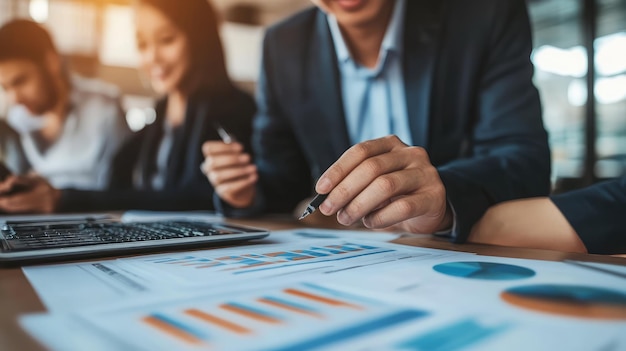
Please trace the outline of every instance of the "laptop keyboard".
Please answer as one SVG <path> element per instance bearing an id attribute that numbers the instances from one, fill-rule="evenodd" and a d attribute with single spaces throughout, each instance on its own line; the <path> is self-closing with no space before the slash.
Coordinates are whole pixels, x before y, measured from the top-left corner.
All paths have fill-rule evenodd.
<path id="1" fill-rule="evenodd" d="M 8 224 L 0 226 L 0 232 L 5 240 L 1 240 L 4 251 L 21 251 L 82 246 L 155 240 L 161 240 L 234 234 L 242 232 L 203 222 L 169 221 L 144 223 L 94 222 L 33 224 Z"/>

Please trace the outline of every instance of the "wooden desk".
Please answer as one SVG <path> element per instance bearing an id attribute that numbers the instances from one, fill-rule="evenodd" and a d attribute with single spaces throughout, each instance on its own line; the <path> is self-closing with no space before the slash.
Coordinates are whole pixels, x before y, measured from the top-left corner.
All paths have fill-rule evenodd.
<path id="1" fill-rule="evenodd" d="M 23 331 L 17 322 L 17 317 L 22 314 L 46 311 L 43 305 L 19 268 L 0 269 L 0 350 L 43 350 L 45 349 Z M 394 241 L 396 243 L 422 247 L 461 251 L 495 256 L 536 259 L 556 261 L 567 259 L 626 265 L 626 259 L 595 255 L 573 254 L 551 251 L 497 247 L 484 245 L 467 244 L 463 245 L 453 244 L 445 240 L 426 235 L 406 235 Z M 327 222 L 316 223 L 314 218 L 304 223 L 297 222 L 280 218 L 275 218 L 267 220 L 239 220 L 230 222 L 240 224 L 261 227 L 273 230 L 291 229 L 296 227 L 313 226 L 328 228 L 336 227 L 336 224 Z"/>

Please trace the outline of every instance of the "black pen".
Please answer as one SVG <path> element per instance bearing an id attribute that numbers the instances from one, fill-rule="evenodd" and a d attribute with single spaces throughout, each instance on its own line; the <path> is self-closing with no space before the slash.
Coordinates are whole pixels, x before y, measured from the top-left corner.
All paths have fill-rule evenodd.
<path id="1" fill-rule="evenodd" d="M 323 201 L 327 198 L 328 194 L 317 194 L 312 200 L 309 204 L 306 209 L 300 217 L 299 220 L 301 220 L 305 218 L 314 212 L 320 206 Z"/>

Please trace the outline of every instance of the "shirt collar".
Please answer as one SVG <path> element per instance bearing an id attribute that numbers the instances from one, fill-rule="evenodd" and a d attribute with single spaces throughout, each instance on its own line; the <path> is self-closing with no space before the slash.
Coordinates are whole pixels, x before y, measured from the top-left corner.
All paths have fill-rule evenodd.
<path id="1" fill-rule="evenodd" d="M 394 51 L 401 54 L 403 50 L 403 33 L 405 17 L 406 0 L 396 0 L 396 1 L 390 22 L 387 29 L 382 43 L 381 50 L 385 50 Z"/>
<path id="2" fill-rule="evenodd" d="M 351 56 L 346 44 L 343 38 L 342 34 L 335 16 L 329 14 L 327 17 L 335 49 L 339 62 L 344 63 L 351 60 Z"/>
<path id="3" fill-rule="evenodd" d="M 400 54 L 403 50 L 403 26 L 405 19 L 406 0 L 396 0 L 395 6 L 381 46 L 381 54 L 386 51 L 393 51 Z M 337 56 L 339 62 L 344 63 L 353 60 L 344 39 L 335 16 L 329 14 L 327 17 Z"/>

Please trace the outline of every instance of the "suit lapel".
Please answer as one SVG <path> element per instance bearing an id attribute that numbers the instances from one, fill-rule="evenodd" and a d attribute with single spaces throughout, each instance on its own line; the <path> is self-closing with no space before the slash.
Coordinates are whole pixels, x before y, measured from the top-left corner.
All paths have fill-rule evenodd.
<path id="1" fill-rule="evenodd" d="M 345 118 L 337 59 L 332 38 L 325 15 L 319 10 L 314 23 L 314 32 L 308 54 L 308 63 L 306 71 L 310 75 L 307 80 L 309 84 L 309 100 L 307 104 L 311 107 L 310 111 L 318 111 L 320 115 L 309 117 L 322 122 L 317 124 L 321 127 L 320 135 L 327 135 L 331 146 L 335 153 L 339 152 L 339 155 L 350 147 L 350 143 Z M 328 155 L 336 158 L 338 155 Z"/>
<path id="2" fill-rule="evenodd" d="M 407 109 L 413 142 L 417 146 L 427 147 L 429 143 L 429 138 L 431 99 L 431 93 L 436 59 L 438 52 L 438 37 L 441 27 L 441 11 L 443 1 L 408 0 L 405 21 L 404 44 L 404 81 L 407 103 Z"/>
<path id="3" fill-rule="evenodd" d="M 429 143 L 431 96 L 435 66 L 438 50 L 438 38 L 441 28 L 442 1 L 408 0 L 404 34 L 404 81 L 408 116 L 414 145 L 426 147 Z M 305 100 L 306 111 L 312 111 L 305 118 L 318 121 L 319 130 L 311 131 L 314 135 L 328 135 L 328 144 L 332 149 L 332 153 L 322 166 L 329 166 L 344 151 L 351 146 L 345 118 L 338 65 L 334 45 L 326 17 L 322 12 L 318 12 L 314 22 L 314 29 L 310 44 L 303 61 L 308 62 L 303 77 L 304 81 L 309 82 Z"/>

